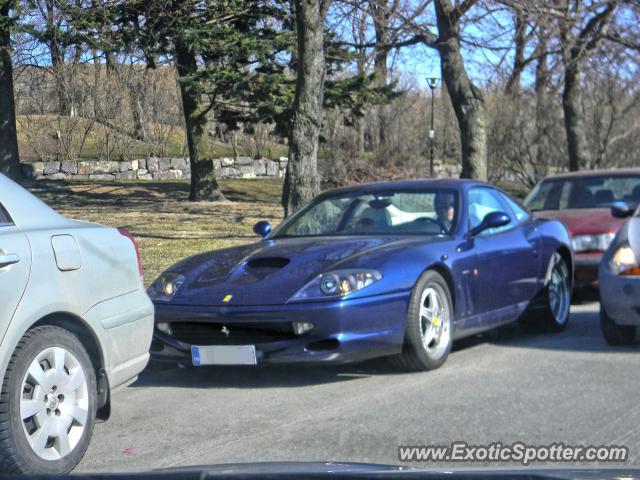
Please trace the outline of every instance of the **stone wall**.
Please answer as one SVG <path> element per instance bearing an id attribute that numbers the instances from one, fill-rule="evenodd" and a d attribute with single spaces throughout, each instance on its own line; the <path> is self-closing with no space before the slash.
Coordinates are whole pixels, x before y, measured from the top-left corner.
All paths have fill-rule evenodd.
<path id="1" fill-rule="evenodd" d="M 170 180 L 191 178 L 188 159 L 182 158 L 159 158 L 153 157 L 128 161 L 102 161 L 98 160 L 78 161 L 54 161 L 27 163 L 22 163 L 22 172 L 24 177 L 28 179 L 112 179 Z M 218 178 L 250 178 L 269 177 L 274 178 L 283 177 L 288 159 L 284 157 L 277 160 L 265 159 L 253 159 L 249 157 L 238 157 L 236 158 L 221 158 L 213 159 L 215 171 Z"/>
<path id="2" fill-rule="evenodd" d="M 435 177 L 439 178 L 448 179 L 455 179 L 459 178 L 462 170 L 462 166 L 455 164 L 443 164 L 435 161 L 434 165 L 434 169 Z"/>
<path id="3" fill-rule="evenodd" d="M 152 158 L 127 161 L 101 161 L 97 160 L 79 161 L 54 161 L 27 163 L 22 163 L 22 173 L 25 178 L 38 180 L 43 179 L 55 180 L 60 179 L 128 179 L 151 180 L 167 180 L 186 179 L 190 178 L 189 161 L 184 158 Z M 253 159 L 249 157 L 239 157 L 235 158 L 221 158 L 213 159 L 216 176 L 223 179 L 234 178 L 283 178 L 288 160 L 285 156 L 277 160 L 265 159 Z M 461 167 L 457 165 L 434 163 L 436 178 L 459 178 Z"/>

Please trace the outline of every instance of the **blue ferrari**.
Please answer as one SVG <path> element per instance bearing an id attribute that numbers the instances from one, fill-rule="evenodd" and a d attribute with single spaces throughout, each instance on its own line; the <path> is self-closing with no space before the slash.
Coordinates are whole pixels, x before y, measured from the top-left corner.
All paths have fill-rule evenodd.
<path id="1" fill-rule="evenodd" d="M 568 232 L 560 222 L 537 218 L 502 190 L 485 183 L 468 180 L 416 180 L 359 185 L 324 192 L 272 230 L 267 222 L 258 222 L 253 230 L 264 238 L 257 243 L 200 254 L 177 263 L 161 275 L 148 290 L 157 311 L 152 357 L 196 366 L 277 363 L 345 363 L 389 355 L 404 370 L 432 370 L 445 363 L 453 341 L 518 319 L 551 331 L 564 330 L 569 316 L 573 275 L 573 263 Z"/>

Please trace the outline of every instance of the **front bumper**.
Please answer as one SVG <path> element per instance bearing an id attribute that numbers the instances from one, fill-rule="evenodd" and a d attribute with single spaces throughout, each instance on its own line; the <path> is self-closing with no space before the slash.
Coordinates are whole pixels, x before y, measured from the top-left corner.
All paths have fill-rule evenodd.
<path id="1" fill-rule="evenodd" d="M 258 364 L 267 363 L 348 363 L 401 352 L 404 340 L 405 323 L 410 295 L 409 291 L 351 300 L 292 304 L 277 306 L 218 307 L 189 306 L 155 303 L 156 322 L 166 322 L 170 324 L 181 322 L 221 325 L 229 330 L 229 337 L 203 343 L 181 341 L 173 336 L 155 330 L 151 353 L 152 359 L 174 361 L 191 364 L 191 345 L 239 345 L 234 339 L 234 324 L 238 328 L 245 324 L 309 322 L 314 324 L 314 329 L 304 334 L 274 341 L 266 341 L 262 338 L 247 338 L 246 344 L 255 345 Z"/>
<path id="2" fill-rule="evenodd" d="M 575 287 L 597 286 L 598 282 L 598 272 L 600 263 L 602 258 L 603 252 L 591 252 L 587 253 L 574 253 L 574 277 Z"/>
<path id="3" fill-rule="evenodd" d="M 640 277 L 622 276 L 614 275 L 606 265 L 600 267 L 599 273 L 600 279 L 600 299 L 602 307 L 608 315 L 614 320 L 616 324 L 623 325 L 640 326 Z"/>

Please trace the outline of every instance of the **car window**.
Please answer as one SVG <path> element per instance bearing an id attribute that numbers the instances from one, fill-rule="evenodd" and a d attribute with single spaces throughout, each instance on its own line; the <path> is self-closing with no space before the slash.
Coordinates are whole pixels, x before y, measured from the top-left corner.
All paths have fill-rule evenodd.
<path id="1" fill-rule="evenodd" d="M 469 191 L 469 220 L 470 228 L 473 229 L 479 225 L 487 214 L 494 212 L 502 212 L 505 210 L 499 200 L 497 191 L 487 188 L 474 188 Z M 514 224 L 513 218 L 508 224 L 498 228 L 488 229 L 481 233 L 481 235 L 487 235 L 497 233 L 511 228 Z"/>
<path id="2" fill-rule="evenodd" d="M 514 215 L 517 222 L 519 223 L 525 220 L 529 216 L 528 212 L 509 196 L 501 192 L 496 192 L 500 197 L 509 207 Z"/>
<path id="3" fill-rule="evenodd" d="M 458 196 L 455 190 L 443 188 L 421 191 L 347 192 L 338 196 L 322 198 L 282 225 L 274 234 L 273 238 L 289 236 L 358 235 L 380 234 L 385 235 L 400 234 L 439 235 L 452 232 L 457 225 L 458 211 Z"/>
<path id="4" fill-rule="evenodd" d="M 570 186 L 569 182 L 553 181 L 543 181 L 537 185 L 524 201 L 525 206 L 531 211 L 550 210 L 556 210 L 560 208 L 560 205 L 566 205 L 568 201 Z"/>
<path id="5" fill-rule="evenodd" d="M 11 225 L 14 223 L 13 222 L 10 216 L 1 203 L 0 205 L 0 227 L 5 226 Z"/>
<path id="6" fill-rule="evenodd" d="M 525 201 L 525 205 L 531 210 L 554 210 L 592 208 L 607 208 L 617 201 L 623 201 L 629 204 L 632 208 L 636 208 L 640 203 L 640 176 L 634 175 L 613 175 L 609 176 L 593 176 L 574 178 L 563 178 L 546 180 L 537 185 Z"/>

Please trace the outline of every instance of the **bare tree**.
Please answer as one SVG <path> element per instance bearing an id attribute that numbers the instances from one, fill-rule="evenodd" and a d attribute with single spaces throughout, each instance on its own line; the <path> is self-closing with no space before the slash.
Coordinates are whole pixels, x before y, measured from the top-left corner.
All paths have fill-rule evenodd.
<path id="1" fill-rule="evenodd" d="M 363 44 L 366 42 L 367 22 L 368 13 L 364 10 L 354 9 L 352 15 L 351 31 L 353 39 L 356 44 Z M 356 151 L 359 155 L 365 152 L 365 122 L 363 116 L 355 119 L 355 126 L 357 141 Z M 358 75 L 362 76 L 366 75 L 367 57 L 367 49 L 363 47 L 356 47 L 356 67 Z"/>
<path id="2" fill-rule="evenodd" d="M 389 75 L 388 68 L 388 60 L 389 54 L 392 49 L 390 42 L 391 40 L 391 22 L 400 4 L 399 0 L 369 0 L 369 8 L 375 33 L 374 62 L 374 72 L 375 86 L 380 87 L 386 87 Z M 382 146 L 384 151 L 386 144 L 386 132 L 387 128 L 385 114 L 386 106 L 378 106 L 373 110 L 377 116 L 378 123 L 376 131 L 372 133 L 373 139 L 372 144 Z M 382 156 L 386 158 L 386 151 Z"/>
<path id="3" fill-rule="evenodd" d="M 451 0 L 434 0 L 438 30 L 438 39 L 432 39 L 429 44 L 436 47 L 440 55 L 442 72 L 442 76 L 452 103 L 457 118 L 460 131 L 462 154 L 462 178 L 488 179 L 487 164 L 487 152 L 486 111 L 484 98 L 482 92 L 472 81 L 467 73 L 461 52 L 461 21 L 464 14 L 478 2 L 474 0 L 466 0 L 454 6 Z"/>
<path id="4" fill-rule="evenodd" d="M 585 57 L 591 52 L 606 35 L 618 2 L 594 2 L 586 7 L 582 0 L 574 1 L 565 0 L 562 8 L 559 29 L 564 75 L 563 108 L 569 158 L 569 170 L 574 171 L 591 163 L 591 153 L 589 149 L 582 108 L 582 97 L 581 72 Z M 587 20 L 583 24 L 582 19 Z"/>
<path id="5" fill-rule="evenodd" d="M 69 75 L 71 74 L 67 68 L 66 63 L 73 40 L 73 33 L 67 22 L 65 8 L 72 6 L 71 2 L 55 0 L 25 0 L 22 4 L 24 21 L 22 26 L 25 31 L 29 32 L 34 42 L 38 44 L 48 57 L 42 65 L 51 71 L 55 84 L 59 114 L 66 116 L 75 114 L 72 95 L 67 88 L 70 83 Z"/>
<path id="6" fill-rule="evenodd" d="M 534 57 L 526 58 L 526 50 L 528 45 L 536 33 L 535 25 L 531 26 L 528 18 L 525 12 L 520 9 L 513 10 L 514 27 L 513 50 L 513 66 L 509 77 L 505 86 L 505 91 L 510 94 L 515 95 L 520 94 L 520 85 L 522 75 L 526 67 L 532 60 L 540 54 L 536 51 Z"/>
<path id="7" fill-rule="evenodd" d="M 11 54 L 11 42 L 10 27 L 11 23 L 10 12 L 10 2 L 3 1 L 0 7 L 0 171 L 11 178 L 18 179 L 19 175 L 19 157 L 16 128 L 15 105 L 13 82 L 13 68 Z"/>
<path id="8" fill-rule="evenodd" d="M 284 182 L 282 201 L 286 217 L 311 199 L 320 191 L 320 182 L 317 166 L 319 139 L 322 122 L 322 108 L 324 95 L 325 65 L 324 40 L 324 21 L 331 0 L 295 0 L 295 6 L 297 37 L 297 67 L 296 88 L 289 140 L 289 160 Z"/>

